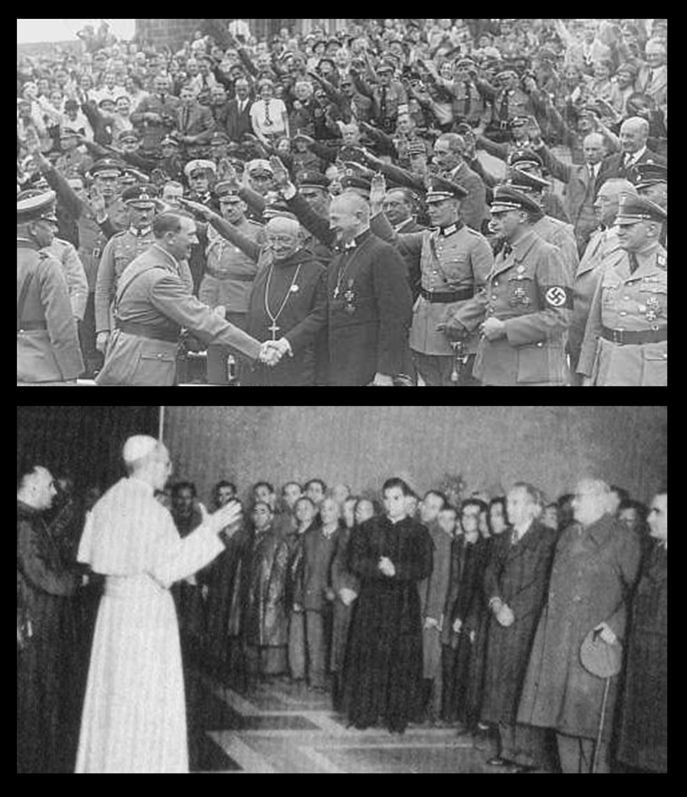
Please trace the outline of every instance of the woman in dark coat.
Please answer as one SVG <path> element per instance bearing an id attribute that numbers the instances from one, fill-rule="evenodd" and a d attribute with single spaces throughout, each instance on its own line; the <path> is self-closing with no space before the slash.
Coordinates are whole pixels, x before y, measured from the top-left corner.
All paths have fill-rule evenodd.
<path id="1" fill-rule="evenodd" d="M 667 492 L 655 497 L 649 517 L 651 536 L 657 540 L 644 569 L 634 598 L 632 619 L 628 650 L 626 683 L 621 715 L 618 758 L 622 762 L 634 767 L 657 772 L 667 772 Z"/>
<path id="2" fill-rule="evenodd" d="M 371 519 L 362 525 L 360 533 L 353 535 L 350 564 L 352 572 L 359 577 L 361 584 L 360 595 L 355 605 L 344 669 L 343 708 L 351 725 L 362 730 L 383 721 L 390 731 L 402 733 L 416 712 L 421 699 L 423 667 L 421 614 L 417 583 L 431 575 L 433 562 L 432 540 L 427 529 L 406 516 L 406 498 L 410 492 L 409 486 L 399 479 L 392 479 L 384 485 L 386 516 Z"/>

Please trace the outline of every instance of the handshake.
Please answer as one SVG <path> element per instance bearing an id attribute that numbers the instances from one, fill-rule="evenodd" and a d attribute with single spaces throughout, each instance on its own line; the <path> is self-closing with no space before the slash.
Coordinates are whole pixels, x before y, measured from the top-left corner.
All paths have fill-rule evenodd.
<path id="1" fill-rule="evenodd" d="M 286 353 L 292 354 L 291 347 L 289 343 L 284 337 L 279 340 L 269 340 L 262 343 L 258 358 L 260 362 L 272 367 L 276 365 Z"/>

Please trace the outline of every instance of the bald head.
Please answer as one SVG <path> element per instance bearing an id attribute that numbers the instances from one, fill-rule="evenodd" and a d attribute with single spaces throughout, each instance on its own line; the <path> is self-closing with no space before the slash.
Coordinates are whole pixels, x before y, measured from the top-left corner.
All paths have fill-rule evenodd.
<path id="1" fill-rule="evenodd" d="M 330 228 L 337 232 L 337 241 L 342 242 L 349 241 L 369 227 L 369 205 L 367 201 L 357 194 L 349 191 L 335 198 L 332 202 L 329 209 Z"/>
<path id="2" fill-rule="evenodd" d="M 598 191 L 597 196 L 594 202 L 594 208 L 599 221 L 607 228 L 613 226 L 618 212 L 619 202 L 621 194 L 626 193 L 636 195 L 637 193 L 636 189 L 628 180 L 620 178 L 613 178 L 604 182 Z"/>
<path id="3" fill-rule="evenodd" d="M 600 162 L 603 158 L 605 154 L 605 143 L 602 135 L 598 133 L 590 133 L 583 139 L 583 150 L 586 163 L 594 165 Z"/>
<path id="4" fill-rule="evenodd" d="M 602 480 L 584 479 L 577 485 L 572 504 L 575 520 L 584 526 L 589 526 L 597 522 L 610 511 L 611 490 L 609 485 Z"/>

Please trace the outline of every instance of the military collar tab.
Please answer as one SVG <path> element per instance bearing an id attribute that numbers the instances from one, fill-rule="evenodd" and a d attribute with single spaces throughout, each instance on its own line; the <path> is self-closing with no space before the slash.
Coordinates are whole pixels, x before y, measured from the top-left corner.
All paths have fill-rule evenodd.
<path id="1" fill-rule="evenodd" d="M 448 236 L 452 234 L 457 231 L 458 227 L 457 223 L 454 223 L 446 227 L 440 228 L 440 234 L 444 236 Z"/>

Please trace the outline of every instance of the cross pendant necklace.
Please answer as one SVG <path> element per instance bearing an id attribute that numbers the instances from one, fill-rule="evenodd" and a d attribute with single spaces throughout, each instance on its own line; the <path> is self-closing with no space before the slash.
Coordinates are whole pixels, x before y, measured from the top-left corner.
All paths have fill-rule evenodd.
<path id="1" fill-rule="evenodd" d="M 275 264 L 271 264 L 266 282 L 265 289 L 265 308 L 267 315 L 273 324 L 268 328 L 272 335 L 272 341 L 276 340 L 276 334 L 280 329 L 276 322 L 284 309 L 291 293 L 297 289 L 296 282 L 300 272 L 302 264 L 299 264 L 289 287 L 287 290 L 281 305 L 276 314 L 272 314 L 269 305 L 269 292 L 271 280 Z"/>
<path id="2" fill-rule="evenodd" d="M 280 328 L 276 323 L 276 319 L 273 319 L 273 323 L 272 326 L 268 327 L 269 330 L 272 334 L 272 340 L 274 341 L 276 340 L 276 336 L 277 330 L 278 332 Z"/>

